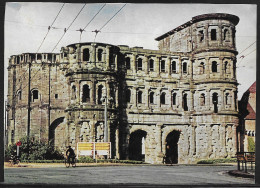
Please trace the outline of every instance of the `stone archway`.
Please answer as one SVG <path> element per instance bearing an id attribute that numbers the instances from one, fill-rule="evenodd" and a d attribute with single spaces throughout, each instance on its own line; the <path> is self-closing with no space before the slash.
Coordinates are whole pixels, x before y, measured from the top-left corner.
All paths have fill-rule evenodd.
<path id="1" fill-rule="evenodd" d="M 147 134 L 147 132 L 142 130 L 138 130 L 136 131 L 135 131 L 130 134 L 129 145 L 129 158 L 130 160 L 145 161 L 145 141 Z"/>
<path id="2" fill-rule="evenodd" d="M 172 164 L 177 164 L 178 162 L 178 143 L 180 135 L 180 132 L 175 130 L 171 132 L 167 135 L 166 140 L 166 160 L 165 162 L 169 164 L 169 163 Z"/>
<path id="3" fill-rule="evenodd" d="M 67 139 L 65 125 L 63 121 L 64 121 L 64 117 L 60 117 L 60 118 L 55 119 L 51 124 L 49 128 L 49 140 L 54 146 L 59 147 L 66 147 L 66 143 Z"/>

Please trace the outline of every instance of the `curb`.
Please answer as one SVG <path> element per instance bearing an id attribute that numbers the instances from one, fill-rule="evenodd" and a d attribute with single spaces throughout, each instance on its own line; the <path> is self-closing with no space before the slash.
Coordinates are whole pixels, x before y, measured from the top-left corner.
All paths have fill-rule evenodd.
<path id="1" fill-rule="evenodd" d="M 246 172 L 235 170 L 230 170 L 232 171 L 228 171 L 228 174 L 233 176 L 247 178 L 253 178 L 256 176 L 254 174 L 244 173 Z"/>

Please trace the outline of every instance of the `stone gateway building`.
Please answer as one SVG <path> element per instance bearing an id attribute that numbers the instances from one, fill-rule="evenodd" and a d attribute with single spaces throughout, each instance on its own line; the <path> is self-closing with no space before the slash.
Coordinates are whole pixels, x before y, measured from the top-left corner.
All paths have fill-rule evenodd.
<path id="1" fill-rule="evenodd" d="M 166 162 L 181 163 L 194 163 L 201 159 L 230 157 L 235 155 L 237 150 L 237 127 L 239 123 L 238 112 L 236 69 L 236 58 L 235 27 L 239 21 L 239 17 L 228 14 L 217 13 L 196 16 L 186 23 L 156 38 L 160 50 L 152 50 L 122 45 L 117 46 L 103 43 L 75 43 L 62 48 L 60 53 L 27 53 L 11 56 L 8 68 L 8 144 L 13 143 L 23 136 L 29 135 L 37 139 L 50 141 L 63 150 L 69 145 L 76 147 L 78 142 L 97 142 L 110 141 L 112 148 L 112 158 L 140 160 L 150 163 L 162 163 L 165 155 Z"/>

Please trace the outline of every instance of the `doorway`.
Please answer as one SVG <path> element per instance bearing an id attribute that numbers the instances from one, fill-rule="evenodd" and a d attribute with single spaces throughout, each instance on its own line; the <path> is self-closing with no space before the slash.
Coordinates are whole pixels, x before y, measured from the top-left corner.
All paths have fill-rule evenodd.
<path id="1" fill-rule="evenodd" d="M 180 132 L 175 130 L 168 134 L 168 136 L 166 138 L 166 156 L 165 163 L 168 164 L 177 164 L 178 162 L 178 143 L 180 135 Z"/>
<path id="2" fill-rule="evenodd" d="M 145 142 L 147 133 L 146 132 L 141 130 L 134 131 L 136 132 L 131 133 L 129 141 L 129 158 L 130 160 L 145 161 Z"/>

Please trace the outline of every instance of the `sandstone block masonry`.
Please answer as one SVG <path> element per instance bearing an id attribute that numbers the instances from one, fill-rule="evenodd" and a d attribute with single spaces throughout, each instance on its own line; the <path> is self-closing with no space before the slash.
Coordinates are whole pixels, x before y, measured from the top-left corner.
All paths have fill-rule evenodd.
<path id="1" fill-rule="evenodd" d="M 29 134 L 37 139 L 52 141 L 56 147 L 63 149 L 68 145 L 75 147 L 78 142 L 103 142 L 105 138 L 112 143 L 112 158 L 143 160 L 149 163 L 161 163 L 165 161 L 169 163 L 193 163 L 201 159 L 230 157 L 235 155 L 237 148 L 237 135 L 238 117 L 237 94 L 235 28 L 239 20 L 237 16 L 226 14 L 207 14 L 194 17 L 188 22 L 176 28 L 157 38 L 160 50 L 150 50 L 139 47 L 118 46 L 101 43 L 75 43 L 62 48 L 60 54 L 42 53 L 27 53 L 11 56 L 8 69 L 8 143 L 13 143 L 18 139 Z M 105 102 L 107 107 L 107 124 L 104 116 Z"/>

